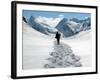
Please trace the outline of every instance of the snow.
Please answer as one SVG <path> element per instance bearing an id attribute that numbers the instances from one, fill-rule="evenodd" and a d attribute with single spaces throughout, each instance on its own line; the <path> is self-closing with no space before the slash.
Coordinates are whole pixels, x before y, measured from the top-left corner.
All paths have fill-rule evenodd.
<path id="1" fill-rule="evenodd" d="M 35 19 L 36 22 L 41 24 L 45 24 L 49 25 L 49 26 L 54 28 L 61 20 L 63 17 L 60 16 L 62 15 L 58 16 L 57 18 L 48 17 L 50 18 L 47 17 L 39 16 Z"/>
<path id="2" fill-rule="evenodd" d="M 50 52 L 52 52 L 54 44 L 55 38 L 48 36 L 39 32 L 35 30 L 27 24 L 24 21 L 23 24 L 23 66 L 22 64 L 24 70 L 25 69 L 34 69 L 43 68 L 44 64 L 48 63 L 47 62 L 47 60 L 46 60 L 49 56 L 50 58 Z M 61 39 L 61 43 L 62 42 L 67 45 L 67 44 L 72 47 L 73 53 L 81 57 L 80 62 L 82 63 L 82 67 L 87 67 L 91 66 L 91 31 L 87 31 L 89 32 L 83 32 L 73 37 L 69 38 L 65 38 Z"/>
<path id="3" fill-rule="evenodd" d="M 69 25 L 69 26 L 75 34 L 76 31 L 77 32 L 79 32 L 80 31 L 82 27 L 81 24 L 73 21 L 69 21 L 68 20 L 67 25 Z"/>
<path id="4" fill-rule="evenodd" d="M 50 53 L 50 57 L 47 59 L 49 62 L 43 66 L 46 68 L 60 68 L 73 67 L 81 67 L 82 65 L 80 62 L 80 57 L 74 54 L 73 51 L 69 45 L 61 42 L 58 46 L 57 42 L 55 42 L 54 46 L 54 50 Z"/>
<path id="5" fill-rule="evenodd" d="M 42 64 L 44 64 L 46 60 L 45 61 L 45 57 L 47 57 L 50 51 L 51 49 L 52 51 L 52 47 L 53 43 L 49 42 L 51 41 L 49 37 L 49 41 L 48 38 L 46 35 L 42 34 L 39 32 L 38 32 L 25 23 L 23 21 L 23 69 L 30 69 L 43 67 Z"/>
<path id="6" fill-rule="evenodd" d="M 63 42 L 70 45 L 72 48 L 72 49 L 77 56 L 78 54 L 81 58 L 81 62 L 83 66 L 88 66 L 86 67 L 91 66 L 91 52 L 92 54 L 91 50 L 92 52 L 91 47 L 91 31 L 82 31 L 80 34 L 76 35 L 71 38 L 67 39 L 63 38 L 65 39 L 62 39 L 62 43 Z"/>

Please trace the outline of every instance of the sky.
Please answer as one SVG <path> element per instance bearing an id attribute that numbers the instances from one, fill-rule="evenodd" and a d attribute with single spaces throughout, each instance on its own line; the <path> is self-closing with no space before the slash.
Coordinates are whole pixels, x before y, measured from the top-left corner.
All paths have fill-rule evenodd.
<path id="1" fill-rule="evenodd" d="M 61 17 L 69 19 L 76 18 L 80 20 L 82 20 L 86 18 L 86 17 L 90 17 L 92 15 L 89 13 L 84 13 L 70 12 L 61 12 L 47 11 L 41 11 L 27 10 L 23 10 L 22 15 L 23 16 L 28 19 L 31 17 L 29 16 L 32 16 L 36 18 L 40 16 L 50 18 L 54 18 Z"/>

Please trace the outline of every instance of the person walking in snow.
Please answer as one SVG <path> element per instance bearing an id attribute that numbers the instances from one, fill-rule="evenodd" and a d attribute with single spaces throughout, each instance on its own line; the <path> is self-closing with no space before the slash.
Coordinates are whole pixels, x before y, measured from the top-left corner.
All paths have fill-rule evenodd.
<path id="1" fill-rule="evenodd" d="M 57 39 L 57 43 L 59 46 L 60 42 L 60 38 L 61 34 L 57 32 L 55 38 Z"/>

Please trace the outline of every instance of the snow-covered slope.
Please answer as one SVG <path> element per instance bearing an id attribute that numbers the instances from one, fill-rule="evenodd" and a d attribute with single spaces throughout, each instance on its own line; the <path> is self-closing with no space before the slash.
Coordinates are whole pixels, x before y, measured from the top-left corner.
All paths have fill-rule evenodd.
<path id="1" fill-rule="evenodd" d="M 25 34 L 29 36 L 30 38 L 37 37 L 43 38 L 47 38 L 48 36 L 44 34 L 41 34 L 41 32 L 37 31 L 34 29 L 29 25 L 23 21 L 23 34 L 24 32 L 23 36 Z"/>
<path id="2" fill-rule="evenodd" d="M 73 51 L 75 54 L 80 56 L 81 58 L 81 62 L 83 66 L 84 68 L 84 66 L 87 67 L 91 66 L 91 59 L 92 53 L 91 55 L 92 51 L 91 53 L 92 50 L 91 45 L 91 31 L 83 31 L 78 34 L 69 38 L 63 38 L 62 41 L 63 42 L 70 45 L 71 46 Z"/>
<path id="3" fill-rule="evenodd" d="M 33 69 L 42 68 L 45 66 L 43 65 L 47 63 L 47 60 L 45 60 L 49 57 L 49 53 L 52 52 L 54 44 L 55 38 L 52 38 L 44 34 L 41 34 L 43 33 L 37 31 L 28 25 L 27 23 L 23 22 L 23 69 Z M 79 35 L 76 36 L 76 38 L 70 38 L 72 39 L 65 38 L 61 39 L 61 43 L 62 42 L 67 45 L 68 43 L 69 47 L 70 45 L 75 55 L 79 55 L 81 58 L 82 67 L 87 67 L 91 66 L 91 32 L 89 32 L 85 33 L 85 31 L 83 32 Z"/>
<path id="4" fill-rule="evenodd" d="M 46 60 L 45 59 L 47 56 L 48 58 L 49 53 L 52 49 L 53 43 L 52 44 L 53 40 L 54 39 L 50 40 L 52 39 L 50 38 L 46 35 L 39 32 L 35 30 L 27 24 L 28 23 L 23 22 L 23 69 L 27 69 L 42 68 L 43 67 L 43 63 L 44 65 Z"/>
<path id="5" fill-rule="evenodd" d="M 91 30 L 87 30 L 89 31 L 83 31 L 78 34 L 74 36 L 74 38 L 84 41 L 84 40 L 88 41 L 87 40 L 91 39 Z"/>
<path id="6" fill-rule="evenodd" d="M 68 38 L 64 38 L 65 40 L 69 40 L 80 41 L 81 40 L 82 41 L 86 41 L 91 39 L 91 30 L 87 30 L 89 31 L 82 31 L 78 34 L 70 37 Z"/>

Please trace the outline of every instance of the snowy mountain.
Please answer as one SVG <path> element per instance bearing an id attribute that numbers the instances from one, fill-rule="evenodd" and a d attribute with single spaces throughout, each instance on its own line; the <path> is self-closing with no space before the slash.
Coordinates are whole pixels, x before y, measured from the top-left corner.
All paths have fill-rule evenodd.
<path id="1" fill-rule="evenodd" d="M 65 18 L 63 19 L 62 19 L 56 27 L 58 30 L 59 32 L 60 30 L 61 34 L 62 32 L 64 37 L 68 37 L 74 35 L 74 33 L 71 28 L 67 25 L 67 19 Z"/>
<path id="2" fill-rule="evenodd" d="M 44 24 L 50 27 L 55 28 L 56 25 L 60 22 L 62 18 L 58 16 L 59 17 L 54 18 L 50 17 L 47 17 L 39 16 L 35 18 L 35 21 L 40 24 Z"/>
<path id="3" fill-rule="evenodd" d="M 40 33 L 42 32 L 37 31 L 30 26 L 30 25 L 23 21 L 22 23 L 23 25 L 23 31 L 24 35 L 23 33 L 23 39 L 28 40 L 32 40 L 33 38 L 34 36 L 34 38 L 39 37 L 44 39 L 48 37 L 47 35 L 43 34 Z M 27 37 L 27 38 L 26 39 L 26 37 Z"/>
<path id="4" fill-rule="evenodd" d="M 83 26 L 79 23 L 72 21 L 68 21 L 67 24 L 71 29 L 74 33 L 77 33 L 81 31 L 82 27 Z"/>
<path id="5" fill-rule="evenodd" d="M 87 30 L 91 29 L 91 18 L 89 17 L 87 18 L 85 20 L 84 19 L 82 23 L 83 29 L 83 30 Z"/>
<path id="6" fill-rule="evenodd" d="M 28 22 L 32 28 L 33 28 L 38 31 L 47 35 L 51 34 L 49 33 L 56 34 L 54 33 L 58 30 L 54 28 L 49 26 L 48 24 L 40 22 L 42 23 L 40 23 L 37 21 L 36 20 L 33 16 L 31 16 Z"/>
<path id="7" fill-rule="evenodd" d="M 79 20 L 75 18 L 70 19 L 70 21 L 72 21 L 78 23 L 82 26 L 81 29 L 82 30 L 87 30 L 91 29 L 90 25 L 91 27 L 91 19 L 92 18 L 88 17 L 83 20 Z"/>
<path id="8" fill-rule="evenodd" d="M 40 32 L 47 35 L 55 35 L 57 31 L 62 33 L 63 37 L 70 37 L 75 35 L 81 32 L 82 31 L 90 30 L 91 28 L 91 19 L 92 18 L 88 17 L 83 20 L 80 20 L 76 18 L 69 19 L 69 20 L 66 18 L 49 18 L 38 16 L 40 17 L 34 18 L 32 15 L 27 22 L 31 27 Z"/>
<path id="9" fill-rule="evenodd" d="M 69 20 L 72 21 L 73 21 L 77 23 L 78 23 L 82 22 L 76 18 L 73 18 Z"/>
<path id="10" fill-rule="evenodd" d="M 29 20 L 29 23 L 31 27 L 38 31 L 47 35 L 48 35 L 47 28 L 40 25 L 39 23 L 35 22 L 35 19 L 32 15 Z"/>
<path id="11" fill-rule="evenodd" d="M 58 30 L 59 32 L 60 30 L 61 34 L 62 32 L 64 37 L 69 37 L 77 34 L 81 32 L 81 31 L 85 31 L 91 29 L 90 25 L 91 27 L 91 19 L 89 17 L 84 20 L 79 20 L 75 18 L 68 20 L 66 18 L 62 19 L 56 27 Z"/>

